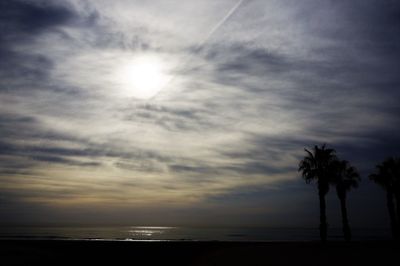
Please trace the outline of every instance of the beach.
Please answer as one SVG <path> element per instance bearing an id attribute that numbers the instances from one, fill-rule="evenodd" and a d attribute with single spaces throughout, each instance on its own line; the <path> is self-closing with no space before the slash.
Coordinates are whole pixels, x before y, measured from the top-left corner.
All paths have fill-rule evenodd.
<path id="1" fill-rule="evenodd" d="M 318 242 L 225 242 L 217 241 L 213 242 L 199 241 L 165 241 L 155 242 L 143 241 L 67 240 L 1 240 L 0 265 L 90 265 L 103 264 L 112 265 L 309 265 L 399 265 L 399 246 L 389 241 L 368 241 L 347 243 L 341 242 L 331 242 L 324 245 Z"/>

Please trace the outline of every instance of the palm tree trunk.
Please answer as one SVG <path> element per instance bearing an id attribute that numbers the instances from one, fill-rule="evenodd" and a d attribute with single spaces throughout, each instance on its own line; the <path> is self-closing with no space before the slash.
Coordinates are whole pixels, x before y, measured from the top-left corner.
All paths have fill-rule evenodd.
<path id="1" fill-rule="evenodd" d="M 387 191 L 387 205 L 389 213 L 390 219 L 391 228 L 393 237 L 396 239 L 398 239 L 398 225 L 397 225 L 395 209 L 393 198 L 393 193 L 389 188 Z"/>
<path id="2" fill-rule="evenodd" d="M 396 204 L 395 203 L 396 207 L 397 221 L 397 222 L 399 226 L 400 220 L 400 191 L 395 191 L 394 193 Z"/>
<path id="3" fill-rule="evenodd" d="M 326 209 L 325 195 L 321 190 L 319 193 L 320 211 L 320 237 L 322 242 L 325 243 L 327 239 L 327 228 Z"/>
<path id="4" fill-rule="evenodd" d="M 396 207 L 397 217 L 394 218 L 398 219 L 396 221 L 396 235 L 397 239 L 400 239 L 400 234 L 399 230 L 400 226 L 400 191 L 395 191 L 394 195 L 396 200 Z"/>
<path id="5" fill-rule="evenodd" d="M 345 241 L 350 241 L 351 239 L 351 231 L 348 220 L 346 202 L 346 197 L 342 195 L 342 196 L 339 197 L 340 201 L 342 217 L 342 227 Z"/>

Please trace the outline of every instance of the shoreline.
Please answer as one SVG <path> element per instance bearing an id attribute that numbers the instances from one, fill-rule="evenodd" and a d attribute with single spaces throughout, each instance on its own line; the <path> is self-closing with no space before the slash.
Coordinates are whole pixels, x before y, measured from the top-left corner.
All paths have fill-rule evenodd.
<path id="1" fill-rule="evenodd" d="M 249 241 L 245 242 L 229 241 L 159 241 L 155 242 L 143 241 L 63 240 L 0 240 L 0 265 L 54 265 L 97 264 L 120 265 L 128 263 L 131 265 L 223 265 L 339 265 L 398 265 L 400 246 L 392 241 L 358 241 L 347 243 L 340 241 L 333 241 L 323 244 L 318 241 L 295 241 L 259 242 Z"/>

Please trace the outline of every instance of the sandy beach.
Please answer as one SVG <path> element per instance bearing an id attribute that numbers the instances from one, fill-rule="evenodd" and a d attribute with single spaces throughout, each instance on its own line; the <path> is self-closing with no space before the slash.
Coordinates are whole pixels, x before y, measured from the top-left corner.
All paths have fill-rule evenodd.
<path id="1" fill-rule="evenodd" d="M 373 242 L 356 242 L 350 243 L 334 242 L 323 245 L 317 242 L 187 242 L 183 241 L 163 242 L 98 241 L 19 240 L 0 240 L 1 249 L 0 254 L 1 260 L 0 265 L 94 265 L 98 264 L 117 265 L 159 265 L 163 264 L 172 265 L 312 265 L 398 265 L 399 259 L 399 247 L 390 242 L 383 241 Z"/>

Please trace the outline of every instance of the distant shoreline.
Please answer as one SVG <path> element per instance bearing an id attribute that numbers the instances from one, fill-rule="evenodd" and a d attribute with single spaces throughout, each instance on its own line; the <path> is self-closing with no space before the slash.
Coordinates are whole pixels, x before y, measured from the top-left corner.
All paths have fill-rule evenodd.
<path id="1" fill-rule="evenodd" d="M 70 227 L 6 227 L 0 228 L 0 239 L 7 240 L 75 240 L 140 241 L 188 241 L 253 242 L 298 242 L 319 241 L 319 236 L 318 229 L 312 228 L 270 228 L 266 227 L 254 228 L 244 228 L 238 227 L 224 228 L 204 227 L 200 228 L 190 227 L 154 227 L 150 226 L 106 227 Z M 377 228 L 367 229 L 361 229 L 355 228 L 353 231 L 353 241 L 384 240 L 390 240 L 390 230 Z M 329 230 L 328 240 L 333 241 L 343 241 L 343 233 L 341 228 L 333 228 Z"/>
<path id="2" fill-rule="evenodd" d="M 183 243 L 189 242 L 200 243 L 243 243 L 266 244 L 273 244 L 278 243 L 289 244 L 293 243 L 300 244 L 302 243 L 307 244 L 322 244 L 320 240 L 224 240 L 212 239 L 208 240 L 186 239 L 118 239 L 96 238 L 88 238 L 80 239 L 76 238 L 60 237 L 32 237 L 26 236 L 4 237 L 0 237 L 0 242 L 25 242 L 23 241 L 32 242 L 36 241 L 39 242 L 82 242 L 118 242 L 139 243 L 146 242 L 150 243 L 154 242 Z M 344 244 L 348 245 L 364 243 L 391 243 L 395 241 L 388 239 L 382 239 L 376 240 L 372 239 L 368 240 L 358 240 L 352 241 L 348 243 L 343 240 L 332 239 L 328 241 L 325 245 L 336 244 Z"/>

